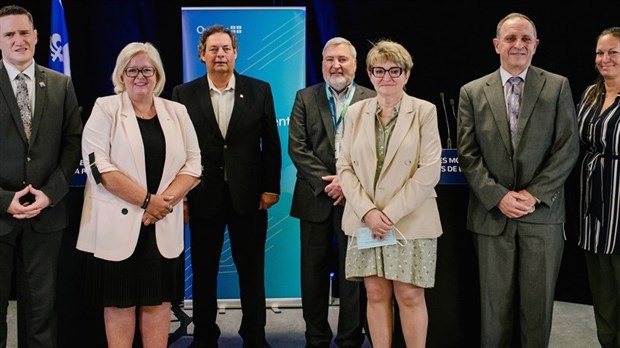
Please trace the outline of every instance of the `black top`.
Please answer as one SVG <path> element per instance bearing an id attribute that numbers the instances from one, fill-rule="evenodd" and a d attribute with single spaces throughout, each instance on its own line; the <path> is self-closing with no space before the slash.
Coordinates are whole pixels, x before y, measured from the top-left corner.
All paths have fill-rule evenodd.
<path id="1" fill-rule="evenodd" d="M 160 123 L 156 114 L 152 119 L 137 119 L 141 134 L 144 146 L 145 162 L 145 166 L 147 181 L 147 185 L 148 191 L 154 194 L 157 193 L 164 167 L 165 159 L 165 138 Z"/>

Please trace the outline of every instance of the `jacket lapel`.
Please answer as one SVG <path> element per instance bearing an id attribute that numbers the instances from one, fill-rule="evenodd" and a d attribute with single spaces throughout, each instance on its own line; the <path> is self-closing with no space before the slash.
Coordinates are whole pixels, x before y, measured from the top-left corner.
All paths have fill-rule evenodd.
<path id="1" fill-rule="evenodd" d="M 316 91 L 314 96 L 316 105 L 321 119 L 325 129 L 331 146 L 333 151 L 335 150 L 335 140 L 334 125 L 328 100 L 327 101 L 326 87 L 326 83 L 322 83 Z"/>
<path id="2" fill-rule="evenodd" d="M 230 134 L 234 134 L 234 128 L 242 118 L 244 113 L 247 109 L 246 102 L 246 98 L 248 87 L 245 79 L 235 72 L 235 91 L 234 89 L 235 96 L 233 108 L 230 120 L 226 134 L 226 138 L 230 138 Z"/>
<path id="3" fill-rule="evenodd" d="M 376 168 L 376 141 L 374 139 L 376 138 L 375 133 L 375 126 L 377 103 L 376 97 L 373 102 L 369 103 L 363 111 L 361 119 L 361 126 L 369 143 L 368 145 L 371 147 L 372 159 L 375 163 L 375 165 L 371 168 Z"/>
<path id="4" fill-rule="evenodd" d="M 12 117 L 24 143 L 28 143 L 24 130 L 19 109 L 13 88 L 7 72 L 2 61 L 0 59 L 0 93 L 4 99 L 10 111 Z"/>
<path id="5" fill-rule="evenodd" d="M 158 97 L 154 97 L 154 103 L 158 118 L 164 137 L 168 141 L 165 141 L 165 163 L 161 177 L 160 184 L 157 192 L 163 192 L 169 182 L 168 178 L 174 177 L 177 174 L 173 172 L 177 166 L 171 164 L 177 160 L 172 155 L 179 152 L 174 150 L 175 147 L 173 142 L 177 141 L 181 141 L 181 139 L 178 140 L 178 134 L 174 128 L 175 123 L 172 119 L 169 111 L 163 101 Z"/>
<path id="6" fill-rule="evenodd" d="M 37 64 L 35 67 L 35 79 L 34 83 L 35 97 L 35 102 L 34 113 L 32 123 L 32 131 L 31 136 L 30 147 L 35 142 L 38 132 L 39 127 L 42 122 L 42 117 L 45 117 L 43 110 L 46 98 L 47 88 L 47 76 L 44 70 L 40 69 Z"/>
<path id="7" fill-rule="evenodd" d="M 521 110 L 519 115 L 518 124 L 516 144 L 515 146 L 517 146 L 521 138 L 521 136 L 526 125 L 532 115 L 534 107 L 545 83 L 545 79 L 540 71 L 534 67 L 530 66 L 525 80 L 523 93 Z"/>
<path id="8" fill-rule="evenodd" d="M 146 187 L 146 180 L 144 147 L 140 130 L 137 121 L 138 123 L 133 107 L 126 91 L 121 94 L 120 117 L 127 140 L 130 145 L 130 150 L 136 166 L 135 171 L 137 173 L 141 183 Z"/>
<path id="9" fill-rule="evenodd" d="M 504 89 L 502 85 L 499 70 L 486 82 L 484 89 L 485 97 L 490 107 L 502 141 L 508 153 L 512 153 L 512 143 L 509 131 L 509 126 L 504 93 Z"/>
<path id="10" fill-rule="evenodd" d="M 195 91 L 196 95 L 196 99 L 199 100 L 201 108 L 205 112 L 203 113 L 206 117 L 206 122 L 210 123 L 210 127 L 217 130 L 218 137 L 223 140 L 221 133 L 219 130 L 219 126 L 217 122 L 211 99 L 210 88 L 208 82 L 206 74 L 201 81 L 201 83 Z"/>

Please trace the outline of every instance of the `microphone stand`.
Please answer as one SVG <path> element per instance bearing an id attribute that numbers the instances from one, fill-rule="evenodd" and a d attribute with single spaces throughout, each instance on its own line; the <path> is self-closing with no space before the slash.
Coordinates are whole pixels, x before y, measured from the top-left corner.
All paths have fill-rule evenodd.
<path id="1" fill-rule="evenodd" d="M 442 103 L 444 114 L 447 130 L 447 134 L 448 138 L 446 144 L 447 144 L 447 148 L 451 149 L 452 148 L 452 144 L 450 127 L 445 101 L 445 97 L 443 92 L 440 92 L 440 96 Z"/>

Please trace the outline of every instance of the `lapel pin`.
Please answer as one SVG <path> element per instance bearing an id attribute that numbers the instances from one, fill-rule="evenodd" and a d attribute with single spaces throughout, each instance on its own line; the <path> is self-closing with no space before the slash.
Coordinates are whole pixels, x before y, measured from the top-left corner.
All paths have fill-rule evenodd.
<path id="1" fill-rule="evenodd" d="M 244 95 L 242 94 L 240 94 L 240 98 L 244 98 Z"/>
<path id="2" fill-rule="evenodd" d="M 39 81 L 39 86 L 42 88 L 46 86 L 46 84 L 45 83 L 41 81 L 40 83 Z"/>

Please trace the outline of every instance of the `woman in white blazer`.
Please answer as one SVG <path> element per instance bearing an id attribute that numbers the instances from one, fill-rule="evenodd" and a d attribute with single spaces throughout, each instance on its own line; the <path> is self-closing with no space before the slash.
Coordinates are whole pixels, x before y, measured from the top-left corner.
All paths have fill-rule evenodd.
<path id="1" fill-rule="evenodd" d="M 77 248 L 88 253 L 86 268 L 86 298 L 90 304 L 104 307 L 104 320 L 109 347 L 131 346 L 135 331 L 137 306 L 142 340 L 144 347 L 166 347 L 169 330 L 171 301 L 182 301 L 184 290 L 184 268 L 181 254 L 183 250 L 183 196 L 199 182 L 201 174 L 201 159 L 196 134 L 184 106 L 158 97 L 165 83 L 165 76 L 160 56 L 155 47 L 148 43 L 130 43 L 119 54 L 112 77 L 116 95 L 98 98 L 83 131 L 82 148 L 83 159 L 88 176 Z"/>
<path id="2" fill-rule="evenodd" d="M 378 96 L 353 104 L 347 112 L 341 154 L 337 162 L 337 171 L 346 200 L 342 224 L 343 230 L 350 237 L 345 266 L 347 280 L 364 280 L 368 298 L 367 315 L 373 347 L 391 347 L 393 321 L 392 298 L 394 293 L 399 306 L 402 329 L 407 347 L 425 347 L 428 319 L 423 289 L 434 286 L 437 237 L 442 234 L 434 188 L 440 177 L 441 144 L 437 126 L 436 109 L 433 104 L 407 95 L 404 91 L 413 63 L 410 55 L 401 44 L 385 40 L 376 43 L 367 55 L 367 71 Z"/>

